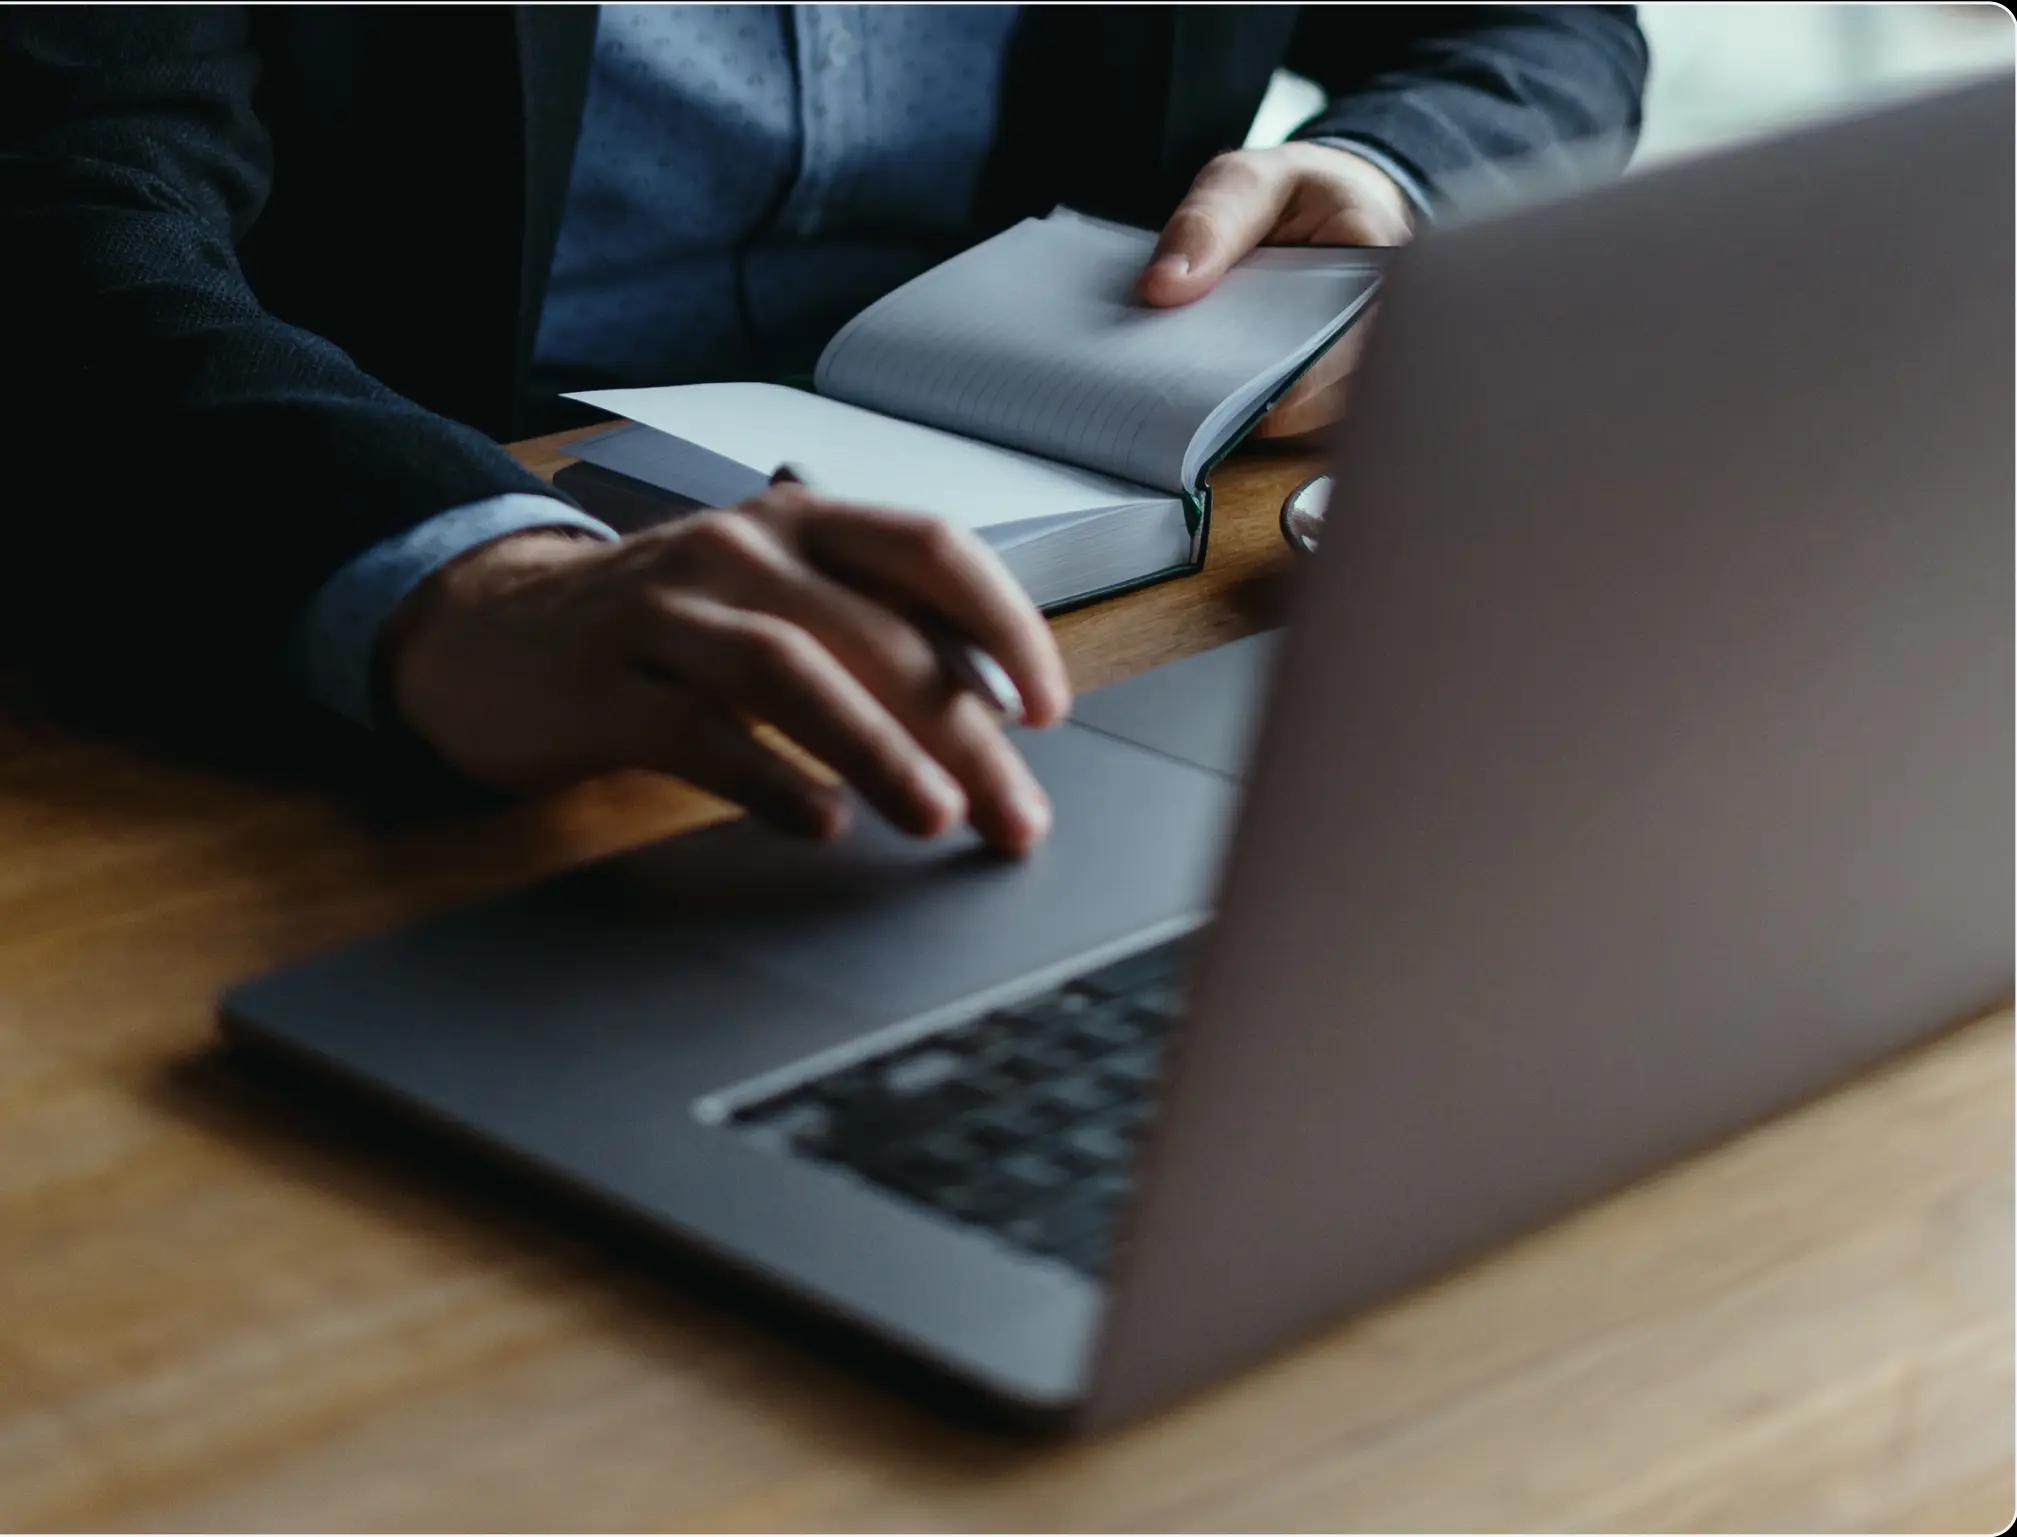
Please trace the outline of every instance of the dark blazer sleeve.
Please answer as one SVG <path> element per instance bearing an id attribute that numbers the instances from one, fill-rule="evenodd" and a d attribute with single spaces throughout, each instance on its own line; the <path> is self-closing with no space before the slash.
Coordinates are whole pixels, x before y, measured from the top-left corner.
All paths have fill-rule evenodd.
<path id="1" fill-rule="evenodd" d="M 1331 100 L 1325 111 L 1297 130 L 1295 137 L 1349 136 L 1375 145 L 1415 175 L 1435 203 L 1448 195 L 1453 179 L 1502 176 L 1508 162 L 1531 161 L 1540 172 L 1574 173 L 1581 164 L 1570 146 L 1588 146 L 1599 162 L 1622 167 L 1636 138 L 1649 59 L 1631 6 L 1506 6 L 1450 7 L 1324 5 L 1303 7 L 1292 38 L 1287 64 L 1324 87 Z"/>
<path id="2" fill-rule="evenodd" d="M 269 686 L 287 623 L 329 573 L 372 543 L 447 508 L 505 492 L 546 489 L 483 435 L 429 413 L 366 375 L 337 346 L 268 314 L 248 285 L 235 251 L 270 190 L 270 148 L 253 106 L 259 68 L 243 9 L 183 6 L 0 10 L 0 402 L 10 437 L 9 480 L 0 483 L 0 521 L 10 548 L 0 563 L 0 602 L 24 636 L 65 649 L 111 647 L 123 665 L 208 688 Z"/>

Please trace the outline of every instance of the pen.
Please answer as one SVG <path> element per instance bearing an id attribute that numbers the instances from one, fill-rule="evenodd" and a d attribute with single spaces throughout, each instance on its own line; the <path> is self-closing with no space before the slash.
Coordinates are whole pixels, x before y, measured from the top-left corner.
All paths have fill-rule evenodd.
<path id="1" fill-rule="evenodd" d="M 1025 717 L 1021 693 L 1002 665 L 982 647 L 936 619 L 918 618 L 914 620 L 932 645 L 943 670 L 959 686 L 974 695 L 999 714 L 1019 723 Z M 779 464 L 771 476 L 771 483 L 796 483 L 810 490 L 818 489 L 807 476 L 789 463 Z"/>

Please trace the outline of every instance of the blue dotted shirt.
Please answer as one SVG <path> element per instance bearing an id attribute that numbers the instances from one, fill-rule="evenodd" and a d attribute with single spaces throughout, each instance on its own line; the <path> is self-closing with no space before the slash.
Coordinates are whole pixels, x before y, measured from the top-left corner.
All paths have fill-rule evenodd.
<path id="1" fill-rule="evenodd" d="M 957 249 L 971 226 L 977 182 L 992 136 L 1005 46 L 1016 8 L 987 6 L 694 6 L 603 7 L 581 134 L 534 352 L 543 375 L 565 389 L 595 382 L 653 384 L 713 378 L 758 378 L 809 369 L 828 336 L 862 306 Z"/>

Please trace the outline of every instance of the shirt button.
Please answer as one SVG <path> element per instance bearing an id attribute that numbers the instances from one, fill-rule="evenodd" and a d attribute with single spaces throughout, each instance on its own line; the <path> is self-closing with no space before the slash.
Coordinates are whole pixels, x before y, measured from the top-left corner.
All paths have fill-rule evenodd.
<path id="1" fill-rule="evenodd" d="M 856 44 L 850 33 L 844 30 L 835 30 L 829 40 L 825 51 L 827 64 L 834 69 L 843 69 L 855 58 Z"/>

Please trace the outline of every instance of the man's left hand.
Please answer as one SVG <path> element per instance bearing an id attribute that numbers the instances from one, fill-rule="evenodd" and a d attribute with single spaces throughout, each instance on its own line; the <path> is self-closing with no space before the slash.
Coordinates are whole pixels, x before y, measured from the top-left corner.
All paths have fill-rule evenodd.
<path id="1" fill-rule="evenodd" d="M 1209 292 L 1235 263 L 1260 244 L 1390 246 L 1406 243 L 1413 230 L 1409 198 L 1384 170 L 1349 150 L 1310 143 L 1292 143 L 1276 147 L 1223 153 L 1206 165 L 1164 227 L 1155 254 L 1137 282 L 1137 295 L 1150 306 L 1169 307 L 1191 302 Z M 1354 326 L 1289 392 L 1257 430 L 1256 436 L 1279 437 L 1311 432 L 1342 416 L 1346 387 L 1364 341 L 1364 324 Z"/>

